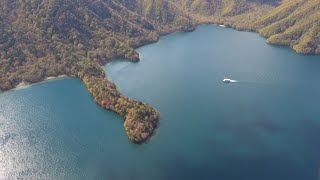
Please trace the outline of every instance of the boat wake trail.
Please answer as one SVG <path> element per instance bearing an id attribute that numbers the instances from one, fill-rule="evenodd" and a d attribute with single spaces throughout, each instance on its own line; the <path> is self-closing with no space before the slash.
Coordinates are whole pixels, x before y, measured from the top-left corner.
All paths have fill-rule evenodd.
<path id="1" fill-rule="evenodd" d="M 230 80 L 231 83 L 239 83 L 241 81 L 234 80 Z"/>

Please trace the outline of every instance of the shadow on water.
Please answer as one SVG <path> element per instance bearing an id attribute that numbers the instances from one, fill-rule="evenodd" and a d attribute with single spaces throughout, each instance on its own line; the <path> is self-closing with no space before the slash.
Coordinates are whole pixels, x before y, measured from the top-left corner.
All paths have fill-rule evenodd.
<path id="1" fill-rule="evenodd" d="M 234 156 L 228 153 L 220 153 L 220 157 L 207 156 L 207 159 L 214 163 L 201 162 L 203 163 L 195 162 L 191 162 L 187 157 L 177 154 L 169 161 L 165 162 L 161 160 L 157 163 L 157 167 L 163 172 L 165 172 L 165 179 L 169 180 L 184 179 L 198 179 L 207 180 L 216 179 L 225 180 L 229 179 L 246 180 L 253 180 L 259 178 L 259 180 L 282 179 L 289 179 L 300 180 L 305 178 L 303 171 L 307 171 L 311 174 L 310 178 L 316 177 L 315 173 L 311 173 L 314 170 L 307 170 L 300 166 L 296 165 L 294 161 L 289 161 L 280 155 L 276 157 L 272 155 L 266 154 L 258 156 Z M 216 148 L 215 144 L 212 148 Z M 214 149 L 212 152 L 215 153 Z M 276 159 L 276 161 L 272 160 Z"/>

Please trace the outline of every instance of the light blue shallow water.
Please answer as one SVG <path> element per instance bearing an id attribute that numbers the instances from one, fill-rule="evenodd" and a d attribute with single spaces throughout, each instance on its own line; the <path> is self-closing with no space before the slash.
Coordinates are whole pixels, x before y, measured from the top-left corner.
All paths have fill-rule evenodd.
<path id="1" fill-rule="evenodd" d="M 193 33 L 178 33 L 163 37 L 160 42 L 137 49 L 141 56 L 141 62 L 135 63 L 116 61 L 106 65 L 107 75 L 117 84 L 120 91 L 130 97 L 147 102 L 159 110 L 161 114 L 159 127 L 150 141 L 142 145 L 135 145 L 128 140 L 124 132 L 121 118 L 112 112 L 106 111 L 95 104 L 80 80 L 68 79 L 39 84 L 27 89 L 7 92 L 0 95 L 0 179 L 142 179 L 184 179 L 251 180 L 311 180 L 317 178 L 320 165 L 320 80 L 320 56 L 301 56 L 286 48 L 267 45 L 264 39 L 253 33 L 236 31 L 211 25 L 200 27 Z M 221 80 L 226 76 L 239 81 L 238 83 L 224 84 Z"/>

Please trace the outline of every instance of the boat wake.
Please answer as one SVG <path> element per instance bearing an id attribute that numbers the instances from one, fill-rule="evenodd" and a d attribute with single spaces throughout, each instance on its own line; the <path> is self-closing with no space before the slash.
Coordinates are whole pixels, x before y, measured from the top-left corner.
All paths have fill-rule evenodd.
<path id="1" fill-rule="evenodd" d="M 231 83 L 237 83 L 241 81 L 234 80 L 230 80 Z"/>

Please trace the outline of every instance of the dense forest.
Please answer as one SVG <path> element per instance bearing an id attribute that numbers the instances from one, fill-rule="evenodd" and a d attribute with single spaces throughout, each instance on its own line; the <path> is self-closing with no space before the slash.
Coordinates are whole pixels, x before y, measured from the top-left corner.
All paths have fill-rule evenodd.
<path id="1" fill-rule="evenodd" d="M 274 44 L 287 45 L 294 49 L 297 53 L 312 54 L 320 54 L 320 0 L 286 0 L 285 2 L 264 16 L 256 22 L 256 28 L 261 35 L 268 38 L 267 42 Z"/>
<path id="2" fill-rule="evenodd" d="M 314 0 L 179 0 L 52 0 L 48 1 L 42 0 L 1 0 L 0 5 L 0 92 L 14 88 L 22 82 L 33 83 L 41 81 L 48 77 L 63 75 L 76 76 L 82 80 L 98 104 L 119 114 L 124 117 L 125 121 L 124 125 L 129 138 L 135 142 L 142 142 L 150 136 L 156 126 L 160 114 L 146 103 L 135 101 L 122 95 L 113 83 L 108 80 L 100 66 L 115 58 L 124 58 L 135 62 L 139 60 L 139 54 L 133 49 L 142 45 L 157 41 L 160 35 L 178 31 L 193 31 L 196 25 L 207 23 L 220 23 L 241 30 L 256 31 L 266 38 L 268 43 L 275 44 L 288 45 L 299 53 L 312 54 L 320 54 L 320 0 Z"/>

